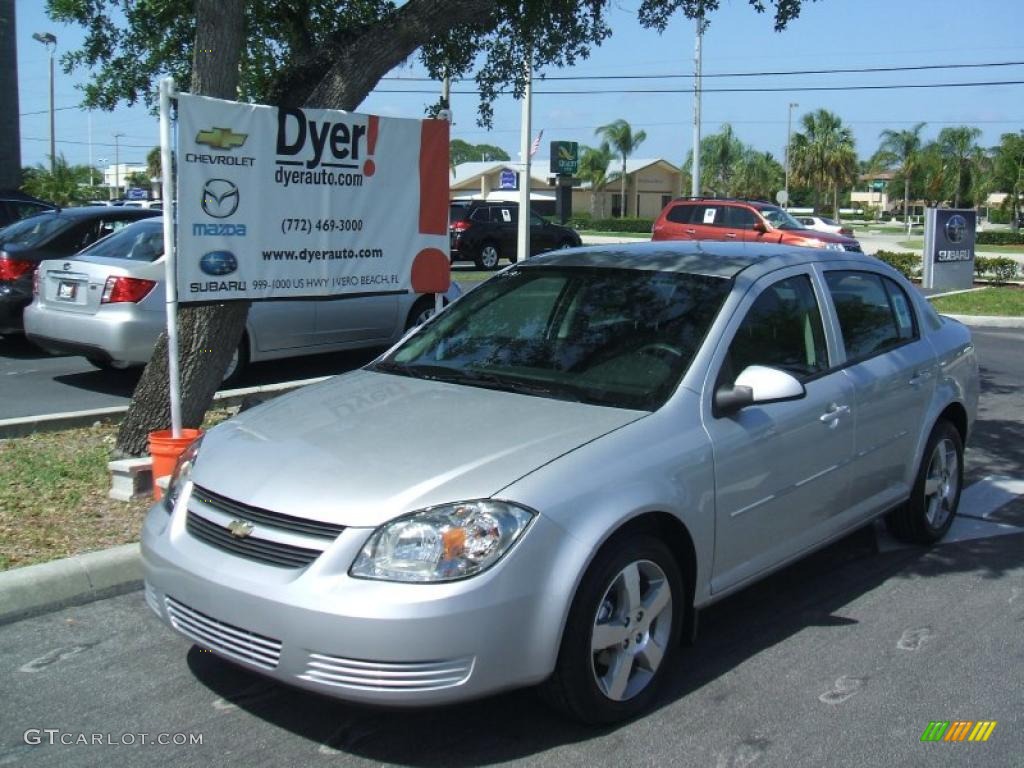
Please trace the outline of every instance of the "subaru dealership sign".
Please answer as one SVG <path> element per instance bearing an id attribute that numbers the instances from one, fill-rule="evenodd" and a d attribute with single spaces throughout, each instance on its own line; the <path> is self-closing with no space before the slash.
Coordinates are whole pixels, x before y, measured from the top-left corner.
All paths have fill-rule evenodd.
<path id="1" fill-rule="evenodd" d="M 951 290 L 971 288 L 973 284 L 974 271 L 976 215 L 974 210 L 928 208 L 925 217 L 925 239 L 923 265 L 923 287 L 931 289 L 946 289 Z"/>
<path id="2" fill-rule="evenodd" d="M 332 110 L 268 107 L 182 94 L 178 97 L 176 286 L 182 303 L 398 293 L 409 292 L 431 272 L 448 270 L 448 125 L 447 121 L 390 118 Z"/>

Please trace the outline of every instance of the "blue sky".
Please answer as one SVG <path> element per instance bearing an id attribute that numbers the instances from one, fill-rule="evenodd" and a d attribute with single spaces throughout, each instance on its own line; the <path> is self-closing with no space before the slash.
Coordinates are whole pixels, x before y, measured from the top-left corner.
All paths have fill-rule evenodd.
<path id="1" fill-rule="evenodd" d="M 744 0 L 723 0 L 704 39 L 704 74 L 1024 61 L 1024 4 L 1018 0 L 987 0 L 970 4 L 957 0 L 822 0 L 805 4 L 801 16 L 784 33 L 774 33 L 770 16 L 756 14 Z M 807 111 L 823 107 L 839 114 L 854 130 L 859 154 L 867 158 L 877 147 L 880 130 L 905 128 L 924 120 L 926 138 L 933 138 L 945 125 L 970 124 L 982 129 L 982 145 L 994 145 L 1003 132 L 1024 130 L 1024 85 L 893 90 L 744 93 L 705 93 L 703 107 L 705 135 L 729 121 L 742 140 L 781 159 L 786 136 L 787 103 L 795 102 L 794 123 Z M 546 95 L 539 92 L 556 88 L 590 89 L 688 87 L 690 80 L 535 82 L 533 133 L 544 128 L 544 142 L 559 139 L 595 143 L 594 128 L 621 117 L 648 134 L 636 156 L 663 157 L 678 164 L 692 147 L 692 97 L 689 93 Z M 550 70 L 549 75 L 693 74 L 694 25 L 679 15 L 663 35 L 641 29 L 636 19 L 637 0 L 614 2 L 610 17 L 615 34 L 588 59 L 570 70 Z M 83 36 L 79 29 L 52 23 L 45 16 L 42 0 L 16 0 L 23 165 L 43 162 L 48 151 L 47 52 L 30 35 L 45 30 L 58 36 L 58 53 L 77 47 Z M 705 79 L 705 88 L 873 85 L 1024 80 L 1024 65 L 978 69 Z M 157 122 L 142 107 L 92 113 L 93 161 L 113 163 L 115 131 L 125 134 L 120 140 L 122 162 L 140 162 L 158 139 Z M 509 96 L 496 103 L 494 129 L 488 132 L 476 125 L 476 97 L 455 93 L 452 102 L 455 119 L 453 137 L 503 146 L 514 159 L 518 154 L 520 106 Z M 383 92 L 395 88 L 431 89 L 431 84 L 384 81 L 359 110 L 419 118 L 432 96 Z M 89 120 L 84 110 L 57 111 L 57 147 L 72 163 L 88 162 Z M 75 106 L 81 97 L 74 84 L 84 79 L 83 74 L 65 75 L 57 68 L 56 107 Z M 397 77 L 424 74 L 414 63 L 391 73 Z M 454 84 L 453 90 L 472 89 L 472 83 Z"/>

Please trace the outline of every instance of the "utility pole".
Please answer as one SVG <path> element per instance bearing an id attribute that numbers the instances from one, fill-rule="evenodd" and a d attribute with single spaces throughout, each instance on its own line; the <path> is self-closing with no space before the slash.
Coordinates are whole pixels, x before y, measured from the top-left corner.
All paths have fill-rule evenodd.
<path id="1" fill-rule="evenodd" d="M 704 24 L 703 12 L 696 19 L 697 29 L 694 59 L 695 72 L 694 83 L 693 143 L 693 160 L 691 166 L 691 196 L 700 197 L 701 155 L 700 151 L 701 135 L 702 59 L 702 39 Z"/>
<path id="2" fill-rule="evenodd" d="M 530 255 L 530 212 L 531 160 L 530 154 L 531 142 L 532 93 L 532 48 L 527 47 L 524 64 L 525 88 L 522 103 L 521 132 L 521 152 L 522 170 L 520 176 L 519 205 L 519 213 L 517 233 L 517 260 L 525 260 Z"/>
<path id="3" fill-rule="evenodd" d="M 792 117 L 793 109 L 800 105 L 791 102 L 788 106 L 787 133 L 787 138 L 785 150 L 785 204 L 783 207 L 788 210 L 789 200 L 790 155 L 791 132 Z"/>
<path id="4" fill-rule="evenodd" d="M 120 133 L 114 133 L 113 136 L 115 140 L 115 195 L 118 196 L 112 199 L 117 199 L 121 196 L 120 185 L 120 175 L 119 152 L 119 138 L 124 136 L 126 134 Z"/>
<path id="5" fill-rule="evenodd" d="M 89 161 L 90 188 L 95 186 L 94 174 L 93 157 L 92 123 L 91 115 L 91 108 L 87 113 L 88 139 Z"/>
<path id="6" fill-rule="evenodd" d="M 54 59 L 57 37 L 51 33 L 34 33 L 33 38 L 44 45 L 49 53 L 49 112 L 50 134 L 50 170 L 53 175 L 55 168 L 55 121 L 54 116 L 55 112 L 54 105 Z"/>

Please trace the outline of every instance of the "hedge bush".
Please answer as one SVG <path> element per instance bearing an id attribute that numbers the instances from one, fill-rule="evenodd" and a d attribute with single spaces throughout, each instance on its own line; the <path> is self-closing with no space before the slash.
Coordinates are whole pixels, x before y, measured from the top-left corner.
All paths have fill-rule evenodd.
<path id="1" fill-rule="evenodd" d="M 644 218 L 618 218 L 592 219 L 588 217 L 573 216 L 567 223 L 574 228 L 598 231 L 639 233 L 650 234 L 653 226 L 653 220 Z"/>
<path id="2" fill-rule="evenodd" d="M 983 231 L 976 233 L 976 245 L 1024 245 L 1024 232 L 1002 231 Z"/>
<path id="3" fill-rule="evenodd" d="M 896 269 L 909 279 L 919 276 L 922 266 L 922 261 L 920 256 L 914 253 L 893 252 L 881 250 L 877 252 L 875 256 Z"/>
<path id="4" fill-rule="evenodd" d="M 1020 271 L 1018 263 L 1009 257 L 975 257 L 975 276 L 986 278 L 996 283 L 1004 283 L 1017 277 Z"/>

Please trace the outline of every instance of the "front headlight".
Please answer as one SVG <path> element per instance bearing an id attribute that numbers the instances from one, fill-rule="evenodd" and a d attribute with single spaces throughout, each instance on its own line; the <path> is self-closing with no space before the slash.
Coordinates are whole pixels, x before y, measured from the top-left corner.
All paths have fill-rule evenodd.
<path id="1" fill-rule="evenodd" d="M 179 456 L 175 468 L 170 477 L 166 491 L 163 496 L 164 509 L 170 514 L 173 510 L 182 489 L 190 479 L 193 467 L 203 438 L 199 437 L 186 448 Z"/>
<path id="2" fill-rule="evenodd" d="M 836 243 L 828 242 L 824 244 L 824 248 L 827 250 L 844 251 L 844 246 L 840 243 Z"/>
<path id="3" fill-rule="evenodd" d="M 519 539 L 534 516 L 533 511 L 505 502 L 484 500 L 443 505 L 412 513 L 381 526 L 365 544 L 350 571 L 351 576 L 381 580 L 407 582 L 445 582 L 468 577 L 481 573 L 496 563 Z"/>

